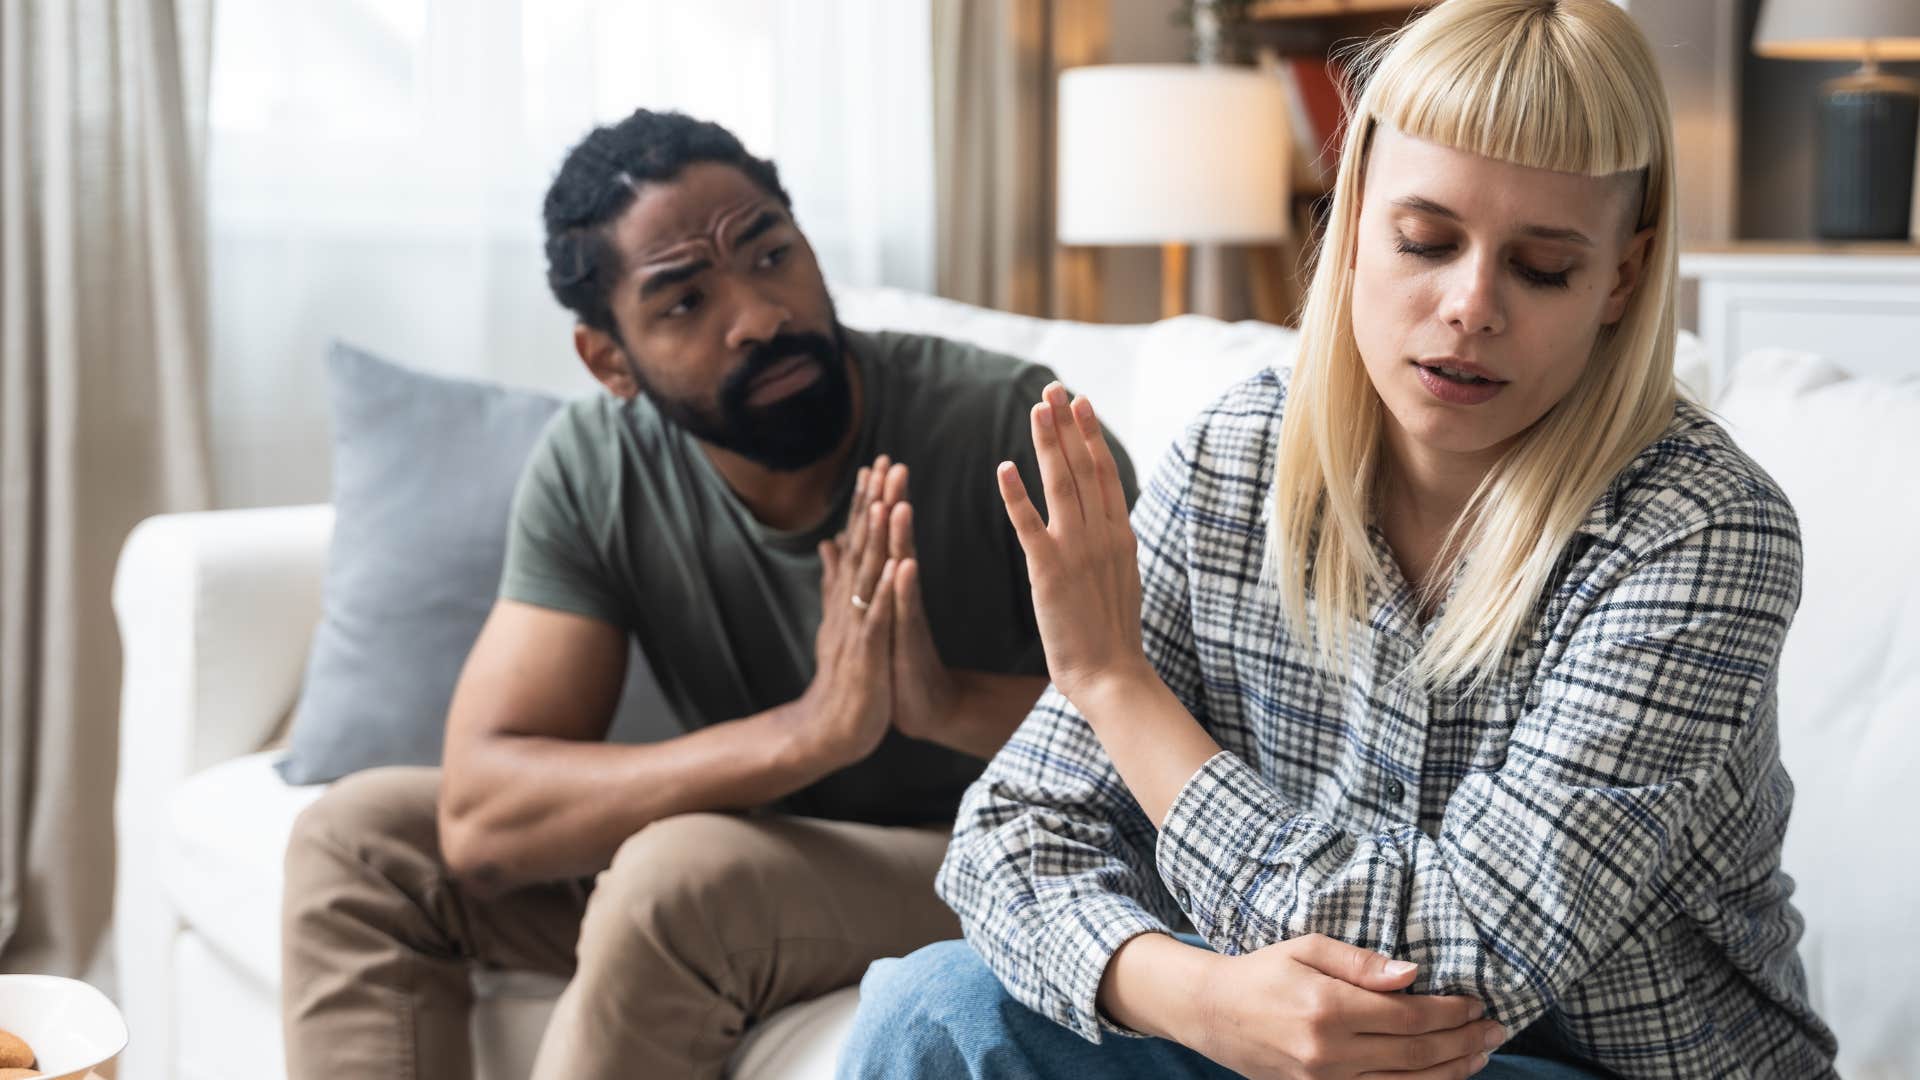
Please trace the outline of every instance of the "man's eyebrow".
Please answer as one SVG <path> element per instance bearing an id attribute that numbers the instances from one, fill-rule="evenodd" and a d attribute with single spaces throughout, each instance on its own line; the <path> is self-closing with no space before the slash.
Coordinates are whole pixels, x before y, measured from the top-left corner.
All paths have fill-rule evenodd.
<path id="1" fill-rule="evenodd" d="M 735 246 L 744 246 L 774 227 L 782 223 L 785 218 L 777 211 L 768 209 L 761 212 L 733 241 Z"/>
<path id="2" fill-rule="evenodd" d="M 688 280 L 710 268 L 712 263 L 704 259 L 671 267 L 654 272 L 645 279 L 640 287 L 639 293 L 640 299 L 644 300 L 657 293 L 674 285 Z"/>
<path id="3" fill-rule="evenodd" d="M 1518 231 L 1524 235 L 1542 239 L 1570 242 L 1590 247 L 1594 246 L 1593 241 L 1584 234 L 1574 229 L 1541 225 L 1524 225 Z M 1394 205 L 1458 222 L 1462 219 L 1456 212 L 1445 206 L 1426 198 L 1414 194 L 1392 200 Z"/>

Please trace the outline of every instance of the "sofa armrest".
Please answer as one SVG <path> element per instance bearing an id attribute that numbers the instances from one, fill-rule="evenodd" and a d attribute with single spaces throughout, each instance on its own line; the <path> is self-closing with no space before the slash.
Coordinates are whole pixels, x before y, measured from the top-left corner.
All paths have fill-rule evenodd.
<path id="1" fill-rule="evenodd" d="M 333 520 L 331 506 L 309 506 L 160 515 L 142 522 L 130 535 L 120 555 L 113 588 L 113 602 L 122 642 L 121 775 L 155 774 L 161 794 L 208 765 L 260 749 L 274 733 L 297 696 L 311 638 L 321 614 L 321 590 Z"/>
<path id="2" fill-rule="evenodd" d="M 298 694 L 310 639 L 320 617 L 322 587 L 333 520 L 331 506 L 316 506 L 161 515 L 144 521 L 131 532 L 118 561 L 111 595 L 122 647 L 119 773 L 116 791 L 117 868 L 114 943 L 121 1005 L 131 1033 L 121 1069 L 129 1076 L 172 1076 L 175 985 L 172 961 L 181 919 L 168 900 L 164 872 L 173 846 L 167 823 L 173 794 L 190 776 L 212 764 L 259 749 L 272 735 Z"/>

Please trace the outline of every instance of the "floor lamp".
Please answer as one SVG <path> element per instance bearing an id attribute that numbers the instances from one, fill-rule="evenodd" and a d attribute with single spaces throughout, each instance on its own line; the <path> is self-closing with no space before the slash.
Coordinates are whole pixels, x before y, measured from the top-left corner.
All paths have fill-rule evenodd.
<path id="1" fill-rule="evenodd" d="M 1188 249 L 1192 243 L 1271 243 L 1286 236 L 1289 195 L 1287 104 L 1282 82 L 1248 67 L 1155 64 L 1086 66 L 1062 72 L 1058 88 L 1057 238 L 1065 245 L 1156 245 L 1162 249 L 1162 317 L 1187 311 Z"/>

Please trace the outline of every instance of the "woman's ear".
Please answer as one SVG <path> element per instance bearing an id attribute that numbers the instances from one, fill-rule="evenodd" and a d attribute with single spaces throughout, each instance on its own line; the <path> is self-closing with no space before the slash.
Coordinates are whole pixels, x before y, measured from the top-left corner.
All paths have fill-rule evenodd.
<path id="1" fill-rule="evenodd" d="M 576 323 L 573 340 L 577 353 L 591 375 L 616 397 L 626 400 L 634 398 L 641 391 L 623 347 L 610 334 L 582 323 Z"/>
<path id="2" fill-rule="evenodd" d="M 1634 292 L 1642 280 L 1655 231 L 1654 227 L 1650 226 L 1634 234 L 1616 269 L 1615 283 L 1608 295 L 1602 321 L 1603 325 L 1612 325 L 1621 319 Z"/>

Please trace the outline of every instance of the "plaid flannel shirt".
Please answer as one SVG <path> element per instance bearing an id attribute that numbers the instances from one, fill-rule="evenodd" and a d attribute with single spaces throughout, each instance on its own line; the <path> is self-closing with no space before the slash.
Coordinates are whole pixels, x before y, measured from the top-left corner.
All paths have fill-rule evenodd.
<path id="1" fill-rule="evenodd" d="M 1779 758 L 1775 714 L 1777 658 L 1800 592 L 1798 524 L 1784 495 L 1701 411 L 1682 402 L 1668 430 L 1624 469 L 1570 540 L 1524 634 L 1482 689 L 1424 688 L 1402 673 L 1427 632 L 1381 535 L 1372 535 L 1387 580 L 1371 595 L 1349 679 L 1328 678 L 1259 579 L 1285 373 L 1265 372 L 1236 387 L 1192 422 L 1135 506 L 1146 650 L 1163 680 L 1223 748 L 1184 785 L 1157 836 L 1079 712 L 1051 688 L 964 799 L 938 886 L 972 943 L 1018 1000 L 1092 1040 L 1123 1030 L 1098 1014 L 1094 998 L 1107 962 L 1125 940 L 1187 919 L 1217 951 L 1236 955 L 1305 934 L 1321 933 L 1421 965 L 1413 992 L 1472 994 L 1514 1033 L 1543 1020 L 1567 1048 L 1624 1077 L 1830 1076 L 1836 1040 L 1810 1007 L 1796 944 L 1803 928 L 1778 858 L 1793 791 Z"/>

